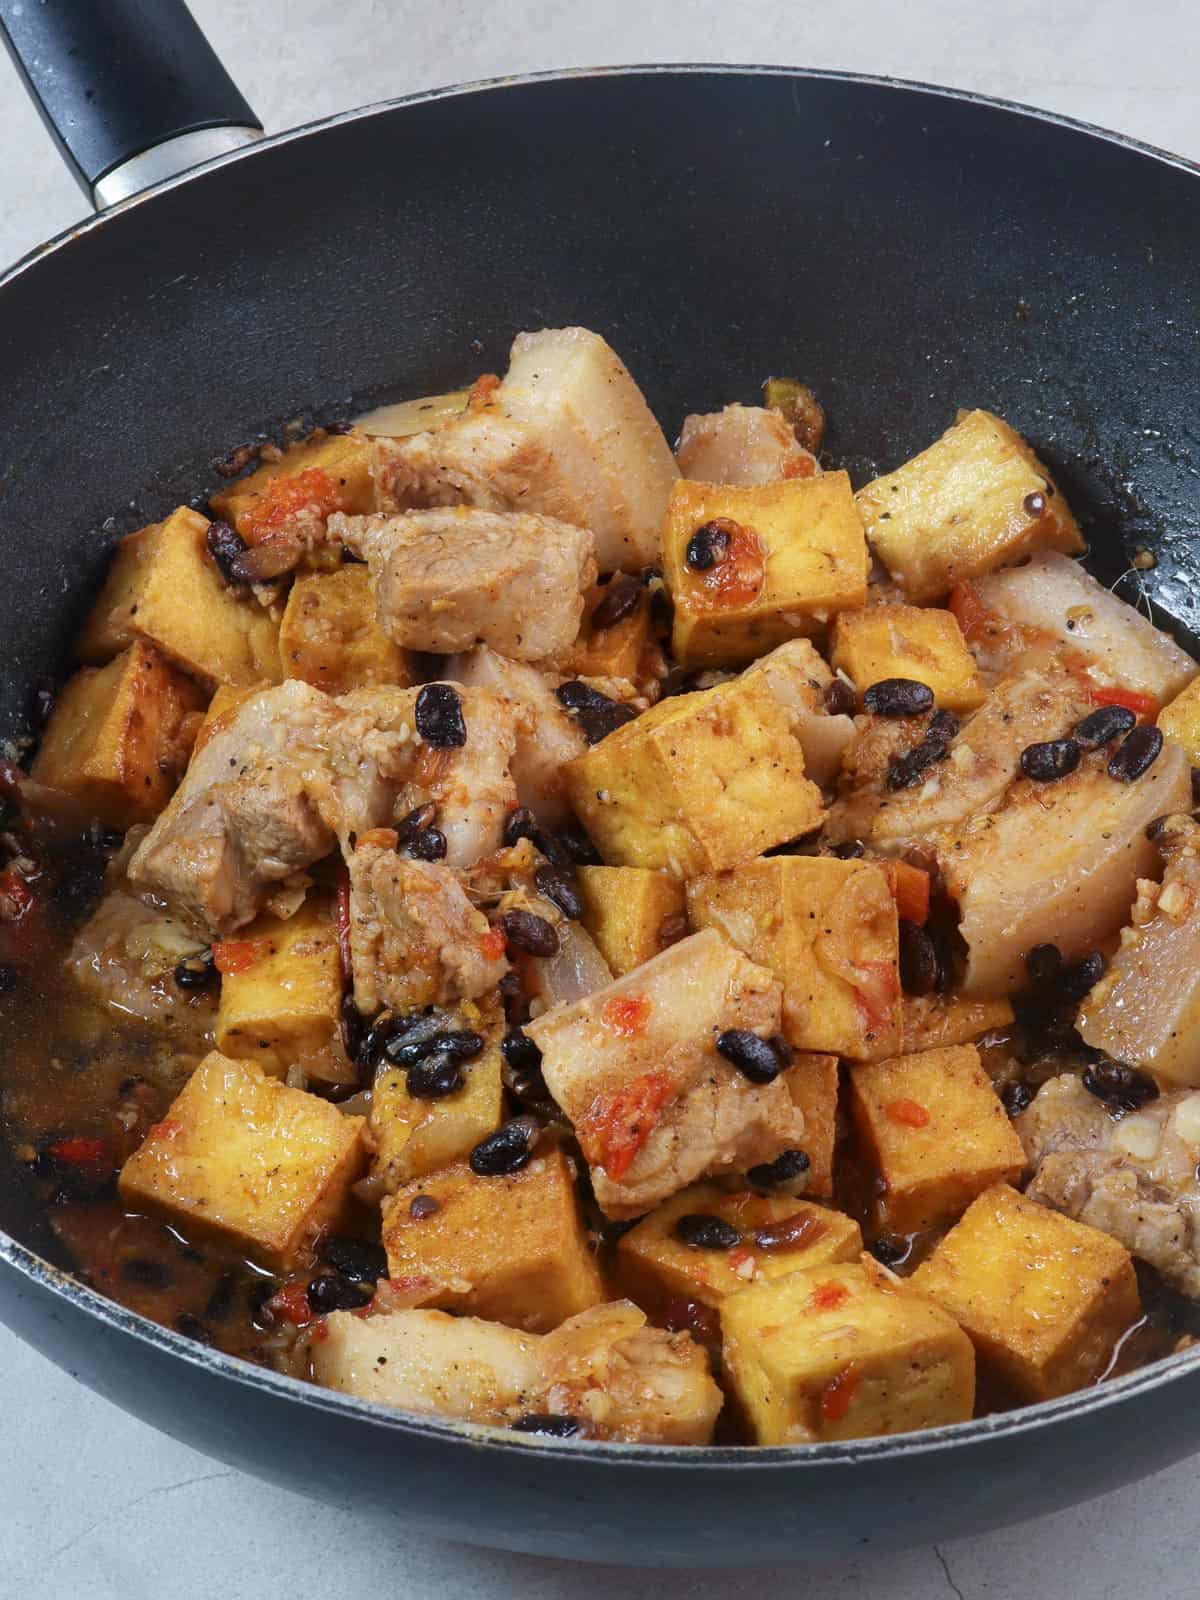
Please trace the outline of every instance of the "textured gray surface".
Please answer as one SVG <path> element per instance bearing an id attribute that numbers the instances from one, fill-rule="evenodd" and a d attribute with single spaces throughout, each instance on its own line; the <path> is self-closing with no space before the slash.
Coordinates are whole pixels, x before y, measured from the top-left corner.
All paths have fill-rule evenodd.
<path id="1" fill-rule="evenodd" d="M 895 1600 L 1039 1600 L 1043 1597 L 1189 1600 L 1195 1595 L 1195 1529 L 1200 1523 L 1200 1487 L 1188 1466 L 1090 1505 L 993 1536 L 895 1557 L 869 1556 L 845 1569 L 670 1575 L 592 1569 L 463 1549 L 397 1535 L 350 1510 L 327 1510 L 223 1468 L 124 1416 L 0 1330 L 0 1380 L 6 1448 L 0 1454 L 0 1594 L 151 1600 L 345 1593 L 359 1600 L 403 1596 L 587 1600 L 617 1591 L 627 1600 L 711 1600 L 737 1593 L 849 1600 L 870 1591 Z M 1194 0 L 1144 0 L 1135 13 L 1115 0 L 998 0 L 990 6 L 964 6 L 961 0 L 860 0 L 818 8 L 750 0 L 611 0 L 595 7 L 572 0 L 443 0 L 437 7 L 372 0 L 192 0 L 194 10 L 270 131 L 369 101 L 449 82 L 550 67 L 669 60 L 778 62 L 889 74 L 967 87 L 1060 110 L 1200 159 L 1200 113 L 1191 70 L 1200 31 Z M 10 260 L 79 217 L 82 203 L 5 64 L 0 61 L 0 160 L 6 201 L 0 216 L 0 260 Z M 986 1484 L 969 1484 L 963 1494 L 986 1496 Z M 404 1495 L 403 1464 L 397 1463 L 396 1495 Z"/>

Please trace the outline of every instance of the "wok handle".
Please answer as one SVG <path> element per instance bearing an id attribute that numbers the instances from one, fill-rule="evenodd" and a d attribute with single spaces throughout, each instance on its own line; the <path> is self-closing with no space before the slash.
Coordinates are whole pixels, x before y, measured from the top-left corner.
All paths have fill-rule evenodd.
<path id="1" fill-rule="evenodd" d="M 152 184 L 261 136 L 261 125 L 208 43 L 182 0 L 9 0 L 0 0 L 0 33 L 47 126 L 92 204 L 100 210 Z"/>

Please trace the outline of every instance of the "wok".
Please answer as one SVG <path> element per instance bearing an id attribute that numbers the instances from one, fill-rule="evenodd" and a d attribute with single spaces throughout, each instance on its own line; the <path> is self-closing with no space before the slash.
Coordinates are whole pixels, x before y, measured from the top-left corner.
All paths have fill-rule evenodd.
<path id="1" fill-rule="evenodd" d="M 859 481 L 931 441 L 962 405 L 994 408 L 1035 441 L 1085 524 L 1097 570 L 1115 580 L 1141 547 L 1158 560 L 1138 581 L 1192 646 L 1198 622 L 1196 322 L 1200 277 L 1200 173 L 1182 161 L 1056 117 L 911 84 L 790 70 L 664 67 L 509 80 L 409 97 L 256 143 L 121 202 L 35 252 L 0 280 L 0 560 L 0 734 L 25 733 L 28 685 L 59 669 L 115 539 L 211 484 L 210 462 L 236 443 L 299 415 L 318 422 L 502 368 L 517 329 L 578 322 L 603 332 L 626 359 L 669 431 L 688 410 L 754 397 L 768 371 L 795 372 L 814 385 L 831 415 L 830 448 Z M 386 1412 L 226 1358 L 124 1311 L 63 1272 L 21 1173 L 6 1153 L 0 1187 L 0 1318 L 41 1351 L 120 1406 L 223 1461 L 334 1503 L 354 1502 L 439 1536 L 559 1556 L 664 1564 L 829 1562 L 863 1547 L 951 1538 L 1066 1505 L 1173 1463 L 1200 1444 L 1200 1348 L 1067 1399 L 920 1435 L 814 1448 L 692 1451 L 544 1440 Z M 136 0 L 105 6 L 0 2 L 0 21 L 89 192 L 103 203 L 189 161 L 254 139 L 254 119 L 179 4 Z"/>

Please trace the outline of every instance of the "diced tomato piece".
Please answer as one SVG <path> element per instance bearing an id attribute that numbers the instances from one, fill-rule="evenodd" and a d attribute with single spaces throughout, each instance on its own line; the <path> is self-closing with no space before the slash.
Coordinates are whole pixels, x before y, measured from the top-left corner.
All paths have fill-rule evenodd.
<path id="1" fill-rule="evenodd" d="M 732 519 L 720 517 L 705 525 L 724 535 L 723 549 L 708 569 L 688 572 L 689 584 L 681 590 L 677 601 L 686 608 L 689 602 L 733 608 L 750 604 L 758 597 L 765 581 L 766 551 L 756 532 Z M 694 597 L 704 596 L 702 603 Z"/>
<path id="2" fill-rule="evenodd" d="M 105 1139 L 97 1137 L 74 1136 L 58 1140 L 48 1146 L 48 1154 L 57 1162 L 72 1165 L 83 1165 L 98 1164 L 109 1155 L 109 1145 Z"/>
<path id="3" fill-rule="evenodd" d="M 271 941 L 264 939 L 228 940 L 215 943 L 211 948 L 215 966 L 223 977 L 244 973 L 266 958 L 272 951 Z"/>
<path id="4" fill-rule="evenodd" d="M 652 1008 L 652 1002 L 646 996 L 618 996 L 610 999 L 603 1006 L 601 1015 L 605 1024 L 621 1037 L 631 1038 L 639 1036 L 644 1030 Z"/>
<path id="5" fill-rule="evenodd" d="M 652 1072 L 632 1080 L 615 1093 L 598 1095 L 582 1118 L 577 1130 L 585 1150 L 590 1150 L 589 1159 L 602 1166 L 611 1180 L 620 1181 L 657 1124 L 661 1107 L 673 1096 L 670 1080 L 662 1072 Z"/>
<path id="6" fill-rule="evenodd" d="M 486 960 L 496 960 L 504 954 L 506 947 L 506 939 L 503 929 L 499 927 L 494 927 L 489 929 L 487 933 L 481 936 L 479 943 L 481 952 Z"/>
<path id="7" fill-rule="evenodd" d="M 313 1313 L 308 1300 L 305 1286 L 298 1283 L 291 1283 L 284 1286 L 273 1295 L 267 1303 L 273 1313 L 298 1326 L 303 1326 L 313 1320 Z"/>
<path id="8" fill-rule="evenodd" d="M 249 544 L 257 544 L 283 529 L 287 523 L 301 511 L 311 507 L 322 517 L 342 508 L 340 486 L 321 468 L 309 468 L 295 474 L 277 477 L 270 482 L 260 498 L 239 518 L 239 531 Z"/>
<path id="9" fill-rule="evenodd" d="M 1159 703 L 1156 697 L 1147 693 L 1116 687 L 1093 688 L 1090 697 L 1093 703 L 1098 706 L 1120 706 L 1131 711 L 1140 718 L 1153 718 L 1158 714 Z"/>
<path id="10" fill-rule="evenodd" d="M 352 967 L 350 933 L 351 927 L 350 896 L 350 878 L 348 869 L 343 862 L 338 866 L 336 901 L 336 929 L 339 953 L 344 982 L 349 986 L 352 982 Z"/>
<path id="11" fill-rule="evenodd" d="M 467 410 L 471 412 L 478 412 L 492 403 L 496 391 L 501 385 L 502 379 L 494 373 L 486 373 L 480 375 L 474 382 L 468 395 Z"/>
<path id="12" fill-rule="evenodd" d="M 884 1109 L 888 1117 L 898 1124 L 913 1128 L 922 1128 L 928 1125 L 931 1119 L 929 1111 L 923 1106 L 911 1099 L 901 1098 L 887 1103 Z"/>
<path id="13" fill-rule="evenodd" d="M 843 1420 L 848 1413 L 862 1380 L 862 1372 L 858 1365 L 851 1362 L 827 1384 L 822 1392 L 820 1404 L 823 1418 L 831 1422 Z"/>
<path id="14" fill-rule="evenodd" d="M 968 582 L 960 580 L 952 589 L 948 601 L 948 607 L 957 620 L 964 637 L 967 641 L 978 641 L 986 637 L 998 618 L 984 603 L 977 590 Z"/>
<path id="15" fill-rule="evenodd" d="M 785 464 L 783 475 L 785 479 L 808 479 L 815 475 L 817 463 L 810 454 L 790 460 Z"/>
<path id="16" fill-rule="evenodd" d="M 927 921 L 930 907 L 931 877 L 929 872 L 903 861 L 889 862 L 889 875 L 900 918 L 922 925 Z"/>
<path id="17" fill-rule="evenodd" d="M 899 980 L 895 964 L 883 961 L 863 961 L 853 963 L 859 980 L 855 987 L 855 996 L 870 1029 L 879 1029 L 891 1024 L 893 1012 L 893 1003 L 899 992 Z"/>
<path id="18" fill-rule="evenodd" d="M 848 1288 L 833 1279 L 817 1285 L 811 1294 L 809 1303 L 815 1310 L 831 1310 L 840 1307 L 850 1297 Z"/>

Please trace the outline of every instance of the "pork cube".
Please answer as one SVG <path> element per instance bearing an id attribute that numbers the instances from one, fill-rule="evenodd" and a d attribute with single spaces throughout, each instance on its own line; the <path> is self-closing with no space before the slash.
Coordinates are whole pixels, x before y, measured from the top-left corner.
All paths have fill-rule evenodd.
<path id="1" fill-rule="evenodd" d="M 1168 744 L 1145 774 L 1131 782 L 1116 781 L 1106 772 L 1107 749 L 1087 757 L 1072 775 L 1048 785 L 1024 779 L 1014 785 L 1001 809 L 945 832 L 937 850 L 948 888 L 961 910 L 960 931 L 969 949 L 963 992 L 972 997 L 993 997 L 1015 992 L 1027 982 L 1024 956 L 1037 943 L 1054 943 L 1070 962 L 1092 950 L 1121 927 L 1134 898 L 1137 880 L 1155 871 L 1158 853 L 1144 831 L 1150 822 L 1166 813 L 1191 809 L 1190 773 L 1183 752 Z"/>
<path id="2" fill-rule="evenodd" d="M 582 866 L 578 872 L 578 884 L 583 906 L 583 923 L 614 975 L 620 977 L 646 962 L 688 932 L 683 885 L 667 873 L 634 867 Z"/>
<path id="3" fill-rule="evenodd" d="M 728 1191 L 715 1184 L 696 1184 L 670 1198 L 619 1239 L 616 1268 L 622 1285 L 637 1302 L 659 1313 L 668 1313 L 673 1300 L 695 1301 L 711 1307 L 755 1284 L 784 1276 L 794 1271 L 831 1262 L 856 1261 L 863 1247 L 859 1225 L 850 1217 L 809 1201 L 742 1190 Z M 717 1218 L 741 1236 L 731 1247 L 709 1248 L 688 1242 L 687 1225 L 677 1232 L 683 1218 Z"/>
<path id="4" fill-rule="evenodd" d="M 227 585 L 207 550 L 208 520 L 188 507 L 180 507 L 161 523 L 145 527 L 121 540 L 105 583 L 79 637 L 77 647 L 81 660 L 103 664 L 140 637 L 210 688 L 222 683 L 246 687 L 281 680 L 277 621 L 254 600 L 238 594 Z"/>
<path id="5" fill-rule="evenodd" d="M 214 1051 L 201 1062 L 164 1117 L 120 1171 L 119 1189 L 126 1208 L 162 1217 L 188 1237 L 211 1237 L 235 1247 L 272 1271 L 288 1271 L 307 1260 L 318 1233 L 338 1223 L 366 1163 L 365 1118 L 345 1115 L 330 1102 L 285 1085 L 251 1061 L 233 1061 Z"/>
<path id="6" fill-rule="evenodd" d="M 1053 638 L 1089 660 L 1096 683 L 1114 685 L 1164 702 L 1180 692 L 1198 673 L 1197 663 L 1167 634 L 1155 626 L 1066 556 L 1048 550 L 1019 568 L 983 579 L 974 586 L 980 602 L 989 612 L 1028 634 L 1034 641 Z"/>
<path id="7" fill-rule="evenodd" d="M 372 1174 L 385 1192 L 392 1193 L 405 1184 L 466 1159 L 474 1147 L 499 1127 L 503 1118 L 504 1096 L 501 1056 L 498 1039 L 493 1037 L 479 1057 L 459 1064 L 464 1086 L 449 1095 L 431 1100 L 409 1094 L 405 1068 L 386 1066 L 375 1075 L 369 1122 L 375 1149 Z"/>
<path id="8" fill-rule="evenodd" d="M 895 471 L 877 479 L 858 492 L 857 501 L 871 544 L 909 601 L 918 604 L 944 597 L 957 581 L 972 578 L 1017 561 L 1036 550 L 1047 548 L 1073 554 L 1083 549 L 1083 542 L 1072 514 L 1047 471 L 1024 440 L 1001 419 L 983 410 L 965 412 L 939 440 Z"/>
<path id="9" fill-rule="evenodd" d="M 206 701 L 203 689 L 152 646 L 138 640 L 103 668 L 81 668 L 62 689 L 44 732 L 30 772 L 35 781 L 70 794 L 84 814 L 121 829 L 153 820 L 166 804 L 189 758 L 188 728 Z"/>
<path id="10" fill-rule="evenodd" d="M 865 1155 L 882 1180 L 877 1203 L 880 1221 L 890 1233 L 906 1233 L 944 1224 L 956 1218 L 973 1198 L 996 1182 L 1016 1182 L 1025 1167 L 1025 1153 L 973 1045 L 927 1051 L 854 1067 L 850 1071 L 850 1107 L 856 1132 Z"/>
<path id="11" fill-rule="evenodd" d="M 445 864 L 456 870 L 465 870 L 500 847 L 505 820 L 519 801 L 513 767 L 529 717 L 515 700 L 479 686 L 456 691 L 465 735 L 463 744 L 450 748 L 418 738 L 413 764 L 397 800 L 397 816 L 404 816 L 431 802 L 436 809 L 436 825 L 446 840 Z"/>
<path id="12" fill-rule="evenodd" d="M 605 1298 L 601 1275 L 583 1227 L 571 1163 L 560 1145 L 549 1145 L 520 1170 L 502 1177 L 477 1176 L 465 1162 L 418 1178 L 400 1189 L 383 1204 L 383 1236 L 392 1280 L 427 1280 L 420 1303 L 508 1324 L 531 1332 L 546 1332 Z M 428 1214 L 421 1208 L 431 1200 L 437 1208 Z"/>
<path id="13" fill-rule="evenodd" d="M 348 564 L 335 571 L 300 576 L 292 586 L 280 627 L 280 650 L 284 676 L 300 679 L 335 695 L 377 684 L 408 685 L 415 681 L 411 660 L 380 628 L 368 569 L 363 564 Z"/>
<path id="14" fill-rule="evenodd" d="M 785 481 L 744 488 L 679 481 L 672 492 L 663 529 L 663 571 L 674 605 L 672 652 L 683 666 L 740 667 L 786 639 L 821 632 L 836 612 L 865 604 L 868 567 L 867 546 L 846 473 L 834 472 L 804 481 Z"/>
<path id="15" fill-rule="evenodd" d="M 742 679 L 761 677 L 792 722 L 793 730 L 803 750 L 806 775 L 822 786 L 831 783 L 839 771 L 844 754 L 856 735 L 854 723 L 849 715 L 828 713 L 825 698 L 835 676 L 809 639 L 798 638 L 783 643 L 744 670 Z"/>
<path id="16" fill-rule="evenodd" d="M 583 613 L 583 593 L 597 576 L 589 532 L 546 516 L 453 508 L 394 515 L 330 518 L 330 532 L 369 563 L 380 627 L 396 644 L 411 649 L 444 653 L 467 650 L 483 641 L 515 660 L 535 660 L 574 643 Z"/>
<path id="17" fill-rule="evenodd" d="M 610 864 L 667 870 L 679 878 L 727 868 L 818 827 L 824 815 L 820 792 L 804 775 L 803 751 L 783 710 L 761 677 L 729 682 L 706 691 L 668 698 L 605 738 L 564 769 L 564 782 L 575 811 Z"/>
<path id="18" fill-rule="evenodd" d="M 1112 1238 L 1030 1201 L 1003 1183 L 981 1193 L 909 1281 L 913 1290 L 927 1295 L 954 1318 L 974 1343 L 980 1370 L 1025 1402 L 1063 1395 L 1093 1383 L 1104 1374 L 1120 1341 L 1142 1316 L 1130 1255 Z"/>
<path id="19" fill-rule="evenodd" d="M 379 440 L 374 469 L 381 506 L 397 508 L 465 504 L 496 511 L 529 510 L 591 530 L 596 540 L 596 557 L 602 571 L 635 570 L 658 559 L 660 519 L 677 472 L 668 444 L 634 381 L 614 351 L 600 336 L 579 327 L 518 334 L 505 381 L 486 394 L 477 391 L 466 414 L 431 431 L 398 441 Z"/>
<path id="20" fill-rule="evenodd" d="M 831 663 L 857 685 L 860 698 L 870 686 L 887 679 L 902 678 L 926 684 L 934 693 L 938 707 L 954 712 L 974 711 L 985 700 L 985 688 L 953 612 L 929 607 L 883 604 L 839 615 L 831 632 Z"/>
<path id="21" fill-rule="evenodd" d="M 853 1059 L 871 1060 L 896 1054 L 900 1048 L 897 908 L 883 864 L 829 857 L 779 856 L 749 862 L 733 871 L 694 880 L 688 887 L 689 916 L 694 926 L 714 928 L 752 959 L 771 970 L 783 986 L 783 1027 L 790 1044 L 800 1050 L 832 1053 Z"/>
<path id="22" fill-rule="evenodd" d="M 687 415 L 683 423 L 676 458 L 681 477 L 719 485 L 754 486 L 789 479 L 807 479 L 821 473 L 816 457 L 798 443 L 795 432 L 778 410 L 733 403 L 716 413 Z"/>
<path id="23" fill-rule="evenodd" d="M 83 991 L 127 1021 L 131 1016 L 170 1032 L 180 1043 L 201 1054 L 211 1039 L 215 1001 L 207 990 L 182 991 L 173 979 L 178 962 L 200 955 L 206 940 L 180 921 L 141 901 L 121 886 L 108 891 L 73 940 L 65 967 Z"/>
<path id="24" fill-rule="evenodd" d="M 723 1369 L 757 1444 L 770 1445 L 820 1442 L 903 1433 L 969 1419 L 974 1406 L 974 1353 L 970 1341 L 950 1316 L 928 1300 L 905 1291 L 898 1282 L 857 1263 L 832 1263 L 808 1268 L 735 1294 L 722 1303 Z"/>
<path id="25" fill-rule="evenodd" d="M 343 434 L 320 435 L 290 446 L 276 459 L 265 462 L 212 497 L 209 503 L 216 516 L 230 523 L 247 543 L 254 546 L 282 535 L 299 538 L 309 545 L 322 541 L 326 519 L 333 512 L 366 513 L 375 510 L 374 489 L 371 474 L 371 442 L 364 433 L 356 430 Z"/>

